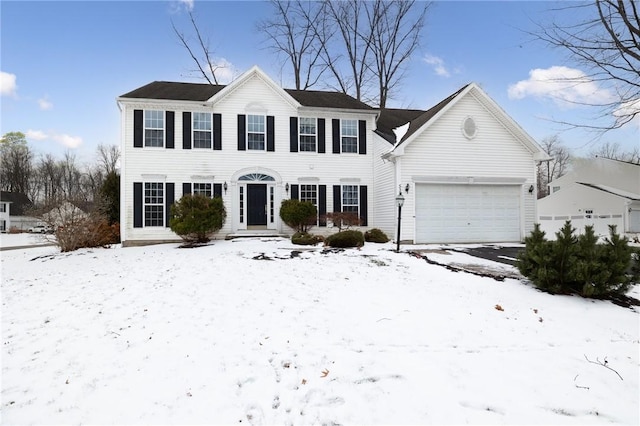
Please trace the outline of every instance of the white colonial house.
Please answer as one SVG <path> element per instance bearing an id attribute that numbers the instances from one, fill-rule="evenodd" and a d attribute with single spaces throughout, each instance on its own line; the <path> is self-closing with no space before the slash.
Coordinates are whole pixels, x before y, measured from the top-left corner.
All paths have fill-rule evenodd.
<path id="1" fill-rule="evenodd" d="M 609 225 L 616 225 L 617 232 L 628 234 L 640 234 L 640 165 L 601 157 L 594 158 L 579 158 L 572 160 L 572 171 L 549 183 L 549 195 L 537 201 L 540 227 L 551 237 L 562 227 L 567 220 L 571 220 L 572 224 L 579 232 L 583 231 L 585 225 L 592 225 L 596 234 L 603 236 L 609 236 Z"/>
<path id="2" fill-rule="evenodd" d="M 11 227 L 11 220 L 10 213 L 11 201 L 5 200 L 0 199 L 0 232 L 7 232 Z"/>
<path id="3" fill-rule="evenodd" d="M 336 231 L 321 218 L 327 212 L 354 211 L 360 216 L 363 230 L 377 227 L 396 239 L 397 209 L 395 199 L 400 190 L 405 200 L 402 212 L 402 241 L 420 243 L 521 241 L 532 228 L 537 214 L 534 191 L 536 162 L 548 158 L 539 145 L 475 84 L 469 84 L 429 110 L 375 109 L 349 96 L 335 92 L 290 90 L 282 88 L 256 66 L 228 85 L 153 82 L 117 98 L 121 114 L 122 165 L 121 172 L 121 236 L 124 246 L 179 240 L 168 226 L 169 206 L 185 194 L 199 193 L 223 198 L 228 218 L 219 236 L 289 234 L 293 231 L 280 221 L 279 207 L 283 199 L 292 198 L 314 202 L 320 215 L 314 232 L 328 234 Z"/>

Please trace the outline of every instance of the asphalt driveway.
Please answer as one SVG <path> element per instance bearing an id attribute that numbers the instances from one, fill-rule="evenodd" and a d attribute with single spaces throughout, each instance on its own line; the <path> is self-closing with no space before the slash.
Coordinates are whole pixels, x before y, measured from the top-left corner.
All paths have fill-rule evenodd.
<path id="1" fill-rule="evenodd" d="M 517 245 L 504 246 L 498 245 L 484 245 L 486 246 L 463 248 L 457 248 L 454 250 L 449 249 L 447 250 L 455 251 L 481 258 L 514 266 L 516 265 L 517 258 L 518 254 L 524 250 L 524 245 L 519 246 Z"/>

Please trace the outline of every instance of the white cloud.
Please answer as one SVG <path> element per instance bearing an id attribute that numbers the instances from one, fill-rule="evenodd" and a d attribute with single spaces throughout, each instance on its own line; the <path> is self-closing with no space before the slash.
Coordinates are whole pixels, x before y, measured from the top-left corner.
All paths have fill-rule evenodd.
<path id="1" fill-rule="evenodd" d="M 49 110 L 53 108 L 53 104 L 48 100 L 46 96 L 43 98 L 41 98 L 37 101 L 41 110 Z"/>
<path id="2" fill-rule="evenodd" d="M 443 77 L 449 77 L 450 73 L 445 66 L 443 59 L 433 55 L 425 54 L 423 60 L 429 65 L 431 65 L 436 74 Z"/>
<path id="3" fill-rule="evenodd" d="M 52 134 L 52 138 L 57 142 L 68 148 L 78 148 L 82 143 L 82 139 L 81 137 L 66 135 L 68 134 Z"/>
<path id="4" fill-rule="evenodd" d="M 34 130 L 30 129 L 26 131 L 25 136 L 29 139 L 35 140 L 37 141 L 52 140 L 67 148 L 74 149 L 79 147 L 83 142 L 81 137 L 68 135 L 69 134 L 62 134 L 55 132 L 47 132 L 39 130 Z"/>
<path id="5" fill-rule="evenodd" d="M 194 7 L 194 0 L 179 0 L 179 3 L 183 5 L 188 11 L 192 11 Z"/>
<path id="6" fill-rule="evenodd" d="M 34 130 L 28 129 L 25 133 L 26 138 L 39 141 L 49 139 L 48 135 L 44 132 L 39 130 Z"/>
<path id="7" fill-rule="evenodd" d="M 510 85 L 508 89 L 508 95 L 510 99 L 522 99 L 529 96 L 543 99 L 547 98 L 553 100 L 557 105 L 567 108 L 576 107 L 580 105 L 602 105 L 612 101 L 612 95 L 608 90 L 601 88 L 581 70 L 560 66 L 553 66 L 546 69 L 534 69 L 529 72 L 529 78 Z"/>
<path id="8" fill-rule="evenodd" d="M 231 82 L 238 74 L 238 72 L 234 66 L 228 61 L 224 58 L 220 58 L 215 60 L 215 74 L 217 81 L 221 84 L 227 84 Z"/>
<path id="9" fill-rule="evenodd" d="M 612 114 L 616 117 L 630 116 L 636 114 L 635 116 L 629 123 L 633 124 L 640 129 L 640 99 L 635 100 L 627 102 L 620 105 Z"/>
<path id="10" fill-rule="evenodd" d="M 16 96 L 17 85 L 16 82 L 16 75 L 14 74 L 4 72 L 0 71 L 0 96 Z"/>
<path id="11" fill-rule="evenodd" d="M 169 10 L 171 14 L 180 14 L 183 10 L 189 12 L 193 11 L 194 7 L 194 0 L 177 0 L 169 3 Z"/>

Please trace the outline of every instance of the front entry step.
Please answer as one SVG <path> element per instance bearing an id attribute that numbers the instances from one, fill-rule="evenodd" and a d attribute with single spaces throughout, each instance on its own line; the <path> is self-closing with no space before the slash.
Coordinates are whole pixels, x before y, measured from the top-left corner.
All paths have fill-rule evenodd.
<path id="1" fill-rule="evenodd" d="M 240 238 L 255 238 L 274 237 L 285 238 L 289 239 L 291 236 L 287 234 L 279 233 L 273 230 L 247 230 L 245 231 L 239 231 L 232 233 L 226 235 L 225 240 L 230 240 Z"/>

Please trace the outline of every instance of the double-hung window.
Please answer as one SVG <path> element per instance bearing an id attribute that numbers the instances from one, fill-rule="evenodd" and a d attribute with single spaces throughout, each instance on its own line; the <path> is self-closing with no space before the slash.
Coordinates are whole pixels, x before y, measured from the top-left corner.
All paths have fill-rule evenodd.
<path id="1" fill-rule="evenodd" d="M 247 115 L 247 150 L 265 150 L 266 133 L 265 116 L 263 115 Z"/>
<path id="2" fill-rule="evenodd" d="M 164 135 L 165 131 L 164 120 L 164 111 L 154 110 L 144 110 L 144 143 L 146 147 L 164 147 Z"/>
<path id="3" fill-rule="evenodd" d="M 0 203 L 0 212 L 4 213 L 5 211 L 6 213 L 6 203 Z"/>
<path id="4" fill-rule="evenodd" d="M 203 148 L 212 149 L 212 117 L 211 113 L 197 112 L 192 113 L 193 121 L 193 148 Z"/>
<path id="5" fill-rule="evenodd" d="M 213 194 L 212 189 L 212 184 L 210 183 L 193 183 L 193 195 L 202 195 L 206 197 L 211 198 Z"/>
<path id="6" fill-rule="evenodd" d="M 164 226 L 164 183 L 160 182 L 146 182 L 144 185 L 144 226 Z"/>
<path id="7" fill-rule="evenodd" d="M 302 202 L 309 202 L 313 204 L 318 210 L 318 186 L 314 184 L 301 184 L 299 188 L 300 193 L 299 194 L 299 200 Z"/>
<path id="8" fill-rule="evenodd" d="M 301 117 L 299 120 L 299 139 L 300 137 L 299 150 L 301 152 L 316 152 L 316 140 L 317 136 L 316 123 L 316 118 L 307 118 Z"/>
<path id="9" fill-rule="evenodd" d="M 358 214 L 359 212 L 359 185 L 342 185 L 342 212 L 352 212 Z"/>
<path id="10" fill-rule="evenodd" d="M 358 120 L 341 120 L 341 151 L 344 153 L 358 153 Z"/>

